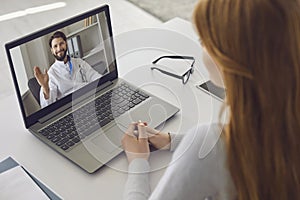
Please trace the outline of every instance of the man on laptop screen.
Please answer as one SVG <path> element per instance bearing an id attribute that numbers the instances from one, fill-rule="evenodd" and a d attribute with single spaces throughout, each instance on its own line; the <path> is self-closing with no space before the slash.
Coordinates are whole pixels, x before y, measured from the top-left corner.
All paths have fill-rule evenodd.
<path id="1" fill-rule="evenodd" d="M 43 74 L 38 66 L 34 66 L 34 75 L 38 82 L 41 87 L 40 94 L 40 104 L 42 108 L 69 94 L 75 90 L 85 85 L 90 82 L 95 81 L 102 76 L 87 63 L 80 58 L 71 58 L 67 53 L 68 46 L 67 45 L 67 39 L 64 33 L 60 31 L 56 31 L 50 38 L 49 43 L 50 48 L 52 53 L 56 60 L 55 61 L 50 68 L 48 72 L 47 68 Z"/>

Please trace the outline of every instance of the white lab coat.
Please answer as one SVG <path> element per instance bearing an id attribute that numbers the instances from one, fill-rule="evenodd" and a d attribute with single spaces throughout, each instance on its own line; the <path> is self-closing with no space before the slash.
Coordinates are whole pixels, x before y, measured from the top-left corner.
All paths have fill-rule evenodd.
<path id="1" fill-rule="evenodd" d="M 49 79 L 49 86 L 50 90 L 49 99 L 45 99 L 42 89 L 40 91 L 40 104 L 42 108 L 47 106 L 52 103 L 56 101 L 89 83 L 103 76 L 93 69 L 88 63 L 83 60 L 79 58 L 71 58 L 71 59 L 70 62 L 65 63 L 61 61 L 56 60 L 52 65 L 48 71 Z M 72 67 L 72 72 L 70 72 L 70 63 L 71 61 Z"/>

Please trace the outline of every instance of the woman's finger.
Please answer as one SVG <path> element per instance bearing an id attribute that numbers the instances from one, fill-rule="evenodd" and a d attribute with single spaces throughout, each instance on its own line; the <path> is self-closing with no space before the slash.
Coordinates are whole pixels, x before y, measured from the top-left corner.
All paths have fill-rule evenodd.
<path id="1" fill-rule="evenodd" d="M 134 134 L 135 128 L 136 130 L 137 123 L 135 122 L 131 122 L 133 123 L 130 123 L 126 132 L 126 134 L 132 136 L 136 137 Z"/>
<path id="2" fill-rule="evenodd" d="M 155 134 L 154 135 L 159 133 L 160 131 L 157 130 L 147 126 L 146 129 L 147 132 L 151 134 Z"/>
<path id="3" fill-rule="evenodd" d="M 139 122 L 137 128 L 138 126 L 138 138 L 141 139 L 148 139 L 147 133 L 146 132 L 146 128 L 144 124 L 144 123 Z"/>

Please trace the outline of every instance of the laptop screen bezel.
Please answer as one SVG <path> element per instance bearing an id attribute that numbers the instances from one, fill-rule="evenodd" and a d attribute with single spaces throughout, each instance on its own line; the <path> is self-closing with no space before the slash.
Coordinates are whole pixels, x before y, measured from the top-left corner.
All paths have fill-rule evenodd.
<path id="1" fill-rule="evenodd" d="M 98 86 L 108 81 L 112 81 L 118 77 L 118 71 L 117 67 L 115 50 L 114 45 L 112 30 L 109 8 L 108 4 L 86 12 L 67 19 L 63 21 L 57 23 L 25 36 L 5 44 L 5 48 L 12 76 L 16 91 L 17 96 L 26 128 L 28 128 L 34 124 L 38 122 L 38 120 L 53 112 L 74 100 L 74 96 L 79 97 L 88 92 L 95 89 L 95 86 Z M 73 94 L 70 94 L 42 109 L 28 116 L 26 114 L 22 99 L 22 97 L 17 79 L 14 65 L 12 59 L 10 51 L 11 49 L 48 34 L 72 24 L 85 19 L 96 14 L 104 12 L 106 17 L 109 34 L 111 42 L 112 52 L 113 59 L 111 64 L 115 65 L 115 70 L 113 70 L 104 76 L 90 84 L 74 92 Z M 77 95 L 72 95 L 75 93 Z"/>

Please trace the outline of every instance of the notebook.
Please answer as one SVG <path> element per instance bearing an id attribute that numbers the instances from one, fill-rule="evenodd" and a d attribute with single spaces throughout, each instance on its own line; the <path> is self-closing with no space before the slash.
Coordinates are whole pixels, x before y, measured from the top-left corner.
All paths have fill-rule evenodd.
<path id="1" fill-rule="evenodd" d="M 89 173 L 94 172 L 122 152 L 121 140 L 130 122 L 141 120 L 147 122 L 149 126 L 156 127 L 175 115 L 179 111 L 177 107 L 141 89 L 118 77 L 118 72 L 109 9 L 109 5 L 104 5 L 60 22 L 28 35 L 10 42 L 5 45 L 7 56 L 25 126 L 30 132 L 47 145 L 76 164 Z M 62 31 L 66 36 L 67 50 L 62 48 L 66 53 L 67 63 L 64 59 L 60 63 L 57 57 L 64 55 L 57 42 L 57 51 L 52 52 L 53 46 L 49 47 L 49 40 L 55 31 Z M 39 66 L 41 71 L 48 70 L 50 92 L 48 98 L 44 94 L 34 74 L 34 66 Z M 57 82 L 59 75 L 64 77 Z M 95 78 L 89 80 L 90 76 Z M 52 98 L 52 102 L 47 101 Z M 71 87 L 66 90 L 67 86 Z"/>
<path id="2" fill-rule="evenodd" d="M 0 174 L 8 171 L 17 167 L 23 168 L 21 169 L 24 170 L 24 171 L 40 189 L 49 199 L 54 200 L 61 200 L 62 198 L 60 197 L 49 188 L 43 183 L 33 175 L 29 172 L 22 166 L 18 163 L 11 157 L 9 157 L 4 160 L 0 162 Z M 29 191 L 27 192 L 31 192 L 33 191 Z M 12 181 L 14 180 L 9 180 Z"/>

